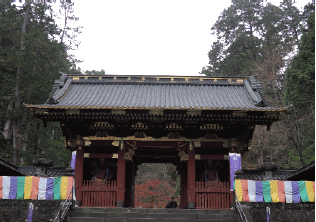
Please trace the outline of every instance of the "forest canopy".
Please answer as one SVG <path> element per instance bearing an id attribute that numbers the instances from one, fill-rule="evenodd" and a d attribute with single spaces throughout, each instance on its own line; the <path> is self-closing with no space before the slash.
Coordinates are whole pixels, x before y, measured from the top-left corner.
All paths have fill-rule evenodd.
<path id="1" fill-rule="evenodd" d="M 261 81 L 268 104 L 273 107 L 287 107 L 288 111 L 284 115 L 282 120 L 275 124 L 269 133 L 262 127 L 257 126 L 251 146 L 251 150 L 244 156 L 244 167 L 251 168 L 263 163 L 264 156 L 271 155 L 278 167 L 289 168 L 301 168 L 315 159 L 315 119 L 315 42 L 315 5 L 311 3 L 305 6 L 303 11 L 298 10 L 293 3 L 283 3 L 279 6 L 259 3 L 241 3 L 237 2 L 222 12 L 215 24 L 211 28 L 212 32 L 217 38 L 208 54 L 209 64 L 202 68 L 201 74 L 209 76 L 249 76 L 254 75 Z"/>

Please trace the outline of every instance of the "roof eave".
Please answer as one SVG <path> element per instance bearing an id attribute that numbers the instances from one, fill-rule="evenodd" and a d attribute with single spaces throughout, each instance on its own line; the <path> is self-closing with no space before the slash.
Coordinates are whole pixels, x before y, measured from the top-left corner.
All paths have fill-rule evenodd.
<path id="1" fill-rule="evenodd" d="M 190 107 L 182 107 L 184 108 L 173 107 L 169 108 L 165 107 L 115 107 L 109 106 L 111 107 L 105 106 L 59 106 L 43 105 L 39 105 L 23 104 L 26 108 L 35 109 L 44 109 L 65 110 L 99 110 L 97 109 L 102 110 L 108 109 L 113 110 L 186 110 L 207 111 L 240 111 L 247 112 L 251 111 L 266 112 L 278 112 L 282 113 L 286 112 L 289 108 L 273 108 L 269 107 L 265 108 L 266 107 L 250 108 L 236 108 L 216 107 L 212 107 L 202 108 L 194 107 L 196 108 Z"/>

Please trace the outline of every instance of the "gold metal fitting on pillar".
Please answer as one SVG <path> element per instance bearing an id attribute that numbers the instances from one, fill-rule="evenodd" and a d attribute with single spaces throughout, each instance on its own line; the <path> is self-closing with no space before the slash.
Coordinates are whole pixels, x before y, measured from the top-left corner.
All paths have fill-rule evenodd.
<path id="1" fill-rule="evenodd" d="M 190 141 L 189 148 L 191 150 L 195 149 L 194 148 L 194 145 L 192 141 Z"/>
<path id="2" fill-rule="evenodd" d="M 120 140 L 120 148 L 122 151 L 125 147 L 125 143 L 124 140 Z"/>

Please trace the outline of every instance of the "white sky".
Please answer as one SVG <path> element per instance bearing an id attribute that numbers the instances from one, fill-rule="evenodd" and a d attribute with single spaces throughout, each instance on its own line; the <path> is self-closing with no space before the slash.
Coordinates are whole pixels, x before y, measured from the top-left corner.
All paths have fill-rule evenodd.
<path id="1" fill-rule="evenodd" d="M 180 75 L 193 76 L 198 75 L 202 68 L 208 64 L 208 58 L 207 54 L 210 49 L 213 42 L 217 40 L 210 34 L 212 26 L 216 21 L 221 12 L 231 4 L 231 0 L 223 0 L 219 1 L 209 0 L 108 0 L 94 0 L 92 4 L 82 0 L 73 0 L 75 12 L 74 14 L 79 17 L 79 25 L 84 27 L 83 28 L 79 38 L 81 44 L 78 50 L 72 53 L 80 60 L 85 61 L 77 66 L 84 70 L 105 70 L 105 74 L 144 75 Z M 309 0 L 297 0 L 301 4 L 305 5 Z M 279 5 L 280 0 L 271 0 L 274 4 Z"/>

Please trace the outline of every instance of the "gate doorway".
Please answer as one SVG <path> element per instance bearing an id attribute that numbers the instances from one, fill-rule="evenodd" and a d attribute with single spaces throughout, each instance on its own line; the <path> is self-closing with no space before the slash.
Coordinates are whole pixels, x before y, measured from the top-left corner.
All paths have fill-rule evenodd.
<path id="1" fill-rule="evenodd" d="M 109 154 L 99 153 L 90 153 L 85 156 L 83 163 L 82 206 L 86 207 L 122 207 L 145 208 L 165 208 L 173 196 L 177 203 L 177 207 L 183 209 L 189 208 L 206 209 L 227 209 L 231 208 L 232 200 L 232 191 L 230 190 L 229 175 L 229 161 L 222 155 L 203 155 L 197 156 L 190 150 L 186 150 L 191 157 L 185 161 L 181 161 L 176 149 L 168 148 L 152 148 L 138 148 L 133 156 L 133 161 L 126 161 L 123 155 L 117 155 L 117 158 L 108 158 Z M 123 204 L 119 205 L 120 201 L 120 197 Z"/>
<path id="2" fill-rule="evenodd" d="M 138 165 L 135 178 L 134 199 L 134 208 L 166 208 L 167 204 L 171 201 L 173 196 L 179 207 L 180 203 L 180 175 L 179 175 L 175 165 L 170 163 L 142 163 L 144 164 Z"/>

